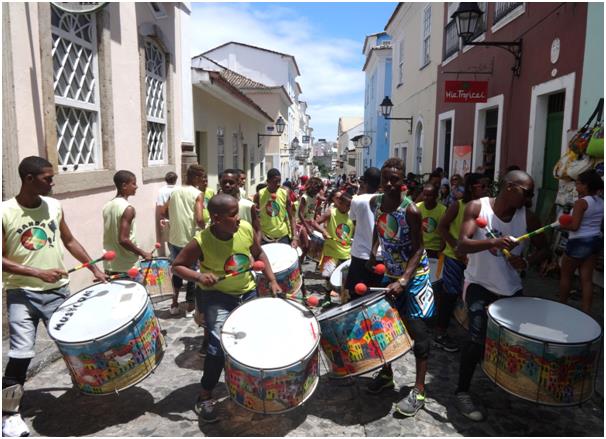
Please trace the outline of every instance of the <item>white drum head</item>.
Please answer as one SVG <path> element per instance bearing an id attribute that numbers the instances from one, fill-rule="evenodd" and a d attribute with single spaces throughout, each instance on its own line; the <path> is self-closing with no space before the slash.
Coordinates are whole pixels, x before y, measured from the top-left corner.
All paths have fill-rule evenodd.
<path id="1" fill-rule="evenodd" d="M 298 252 L 289 245 L 280 243 L 272 243 L 263 245 L 261 245 L 269 261 L 273 272 L 276 273 L 286 270 L 291 267 L 294 263 L 298 261 Z"/>
<path id="2" fill-rule="evenodd" d="M 69 297 L 55 312 L 50 318 L 48 328 L 49 335 L 54 339 L 60 342 L 71 343 L 86 342 L 104 337 L 123 327 L 136 317 L 147 304 L 148 296 L 144 286 L 136 282 L 124 280 L 107 283 L 99 283 L 86 288 Z"/>
<path id="3" fill-rule="evenodd" d="M 342 280 L 342 271 L 350 266 L 351 260 L 351 259 L 348 260 L 342 263 L 337 267 L 336 268 L 331 275 L 330 280 L 330 284 L 334 286 L 336 288 L 341 288 Z"/>
<path id="4" fill-rule="evenodd" d="M 601 329 L 598 323 L 586 314 L 572 307 L 554 301 L 537 298 L 523 297 L 513 297 L 498 300 L 488 307 L 488 314 L 501 325 L 521 335 L 547 342 L 552 342 L 570 344 L 591 342 L 601 336 Z"/>
<path id="5" fill-rule="evenodd" d="M 286 303 L 284 299 L 263 297 L 249 301 L 237 308 L 230 314 L 225 323 L 221 335 L 221 342 L 226 353 L 233 359 L 243 365 L 260 369 L 277 369 L 289 366 L 302 360 L 315 350 L 319 342 L 320 335 L 318 323 L 314 316 L 307 317 L 302 313 L 309 311 L 305 307 L 293 301 Z"/>
<path id="6" fill-rule="evenodd" d="M 334 317 L 339 316 L 345 314 L 354 309 L 367 306 L 381 300 L 385 297 L 385 292 L 375 292 L 367 294 L 362 298 L 351 301 L 345 304 L 335 308 L 333 308 L 321 314 L 318 318 L 319 321 L 328 320 Z"/>

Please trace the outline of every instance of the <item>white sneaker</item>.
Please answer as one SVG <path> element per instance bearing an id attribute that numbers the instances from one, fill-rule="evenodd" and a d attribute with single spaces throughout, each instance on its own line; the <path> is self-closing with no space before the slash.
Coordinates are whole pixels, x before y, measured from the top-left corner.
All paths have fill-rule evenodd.
<path id="1" fill-rule="evenodd" d="M 20 414 L 15 414 L 11 415 L 2 415 L 2 432 L 3 436 L 12 437 L 22 437 L 29 436 L 30 432 L 26 424 L 23 420 Z"/>
<path id="2" fill-rule="evenodd" d="M 171 315 L 175 315 L 179 314 L 180 310 L 178 305 L 175 305 L 170 307 L 170 313 Z"/>

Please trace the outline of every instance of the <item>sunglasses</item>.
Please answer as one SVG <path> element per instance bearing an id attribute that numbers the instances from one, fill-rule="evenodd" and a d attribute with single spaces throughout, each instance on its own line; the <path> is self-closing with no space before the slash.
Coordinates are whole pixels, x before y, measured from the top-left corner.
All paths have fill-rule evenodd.
<path id="1" fill-rule="evenodd" d="M 535 194 L 534 191 L 534 190 L 527 189 L 520 185 L 515 183 L 511 183 L 512 185 L 522 189 L 524 197 L 527 198 L 533 198 Z"/>
<path id="2" fill-rule="evenodd" d="M 485 189 L 489 187 L 488 184 L 484 183 L 476 183 L 478 184 L 473 184 L 472 187 L 475 187 Z"/>

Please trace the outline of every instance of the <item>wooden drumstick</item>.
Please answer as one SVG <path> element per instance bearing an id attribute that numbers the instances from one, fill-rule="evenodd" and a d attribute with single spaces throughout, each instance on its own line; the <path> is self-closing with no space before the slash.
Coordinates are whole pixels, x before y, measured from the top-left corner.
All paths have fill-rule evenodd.
<path id="1" fill-rule="evenodd" d="M 110 250 L 110 251 L 105 252 L 102 256 L 96 259 L 83 263 L 80 264 L 70 269 L 69 269 L 67 273 L 71 273 L 80 269 L 89 267 L 103 260 L 107 260 L 109 261 L 114 259 L 116 255 L 115 252 Z"/>

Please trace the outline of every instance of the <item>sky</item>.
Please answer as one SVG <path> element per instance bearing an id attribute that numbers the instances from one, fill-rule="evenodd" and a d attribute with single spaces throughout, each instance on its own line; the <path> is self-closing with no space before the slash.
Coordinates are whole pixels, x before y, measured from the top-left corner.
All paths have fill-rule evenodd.
<path id="1" fill-rule="evenodd" d="M 249 3 L 192 3 L 192 57 L 229 41 L 241 42 L 293 55 L 302 74 L 297 80 L 303 91 L 300 99 L 307 102 L 315 139 L 336 140 L 338 120 L 341 116 L 363 116 L 364 106 L 364 58 L 362 51 L 365 36 L 382 31 L 397 4 L 384 2 L 360 3 L 345 2 L 339 3 L 311 2 Z"/>

